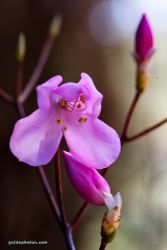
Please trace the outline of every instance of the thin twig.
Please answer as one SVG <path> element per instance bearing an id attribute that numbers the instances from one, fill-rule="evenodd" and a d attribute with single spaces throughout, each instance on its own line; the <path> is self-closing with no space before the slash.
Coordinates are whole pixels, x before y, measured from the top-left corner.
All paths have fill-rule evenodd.
<path id="1" fill-rule="evenodd" d="M 29 80 L 26 85 L 26 86 L 22 92 L 19 96 L 18 100 L 20 101 L 18 102 L 24 103 L 25 101 L 28 97 L 34 88 L 38 81 L 45 66 L 51 50 L 53 46 L 55 39 L 55 37 L 53 36 L 48 36 L 44 44 L 40 55 L 35 68 Z"/>
<path id="2" fill-rule="evenodd" d="M 6 102 L 9 103 L 14 103 L 14 100 L 12 96 L 10 95 L 5 91 L 1 88 L 0 89 L 0 98 Z"/>
<path id="3" fill-rule="evenodd" d="M 85 212 L 86 212 L 86 210 L 89 204 L 87 204 L 89 203 L 85 201 L 81 206 L 78 211 L 76 215 L 71 224 L 72 228 L 73 231 L 75 228 L 76 228 Z"/>
<path id="4" fill-rule="evenodd" d="M 73 239 L 72 230 L 70 225 L 66 224 L 66 228 L 65 235 L 66 243 L 69 250 L 75 250 L 74 242 Z"/>
<path id="5" fill-rule="evenodd" d="M 42 185 L 44 189 L 49 203 L 52 209 L 52 210 L 57 222 L 61 228 L 61 218 L 59 209 L 57 205 L 57 203 L 53 194 L 53 192 L 51 188 L 46 175 L 44 170 L 42 166 L 38 166 L 40 167 L 37 167 L 37 172 L 41 181 Z"/>
<path id="6" fill-rule="evenodd" d="M 150 127 L 139 133 L 138 133 L 135 135 L 128 137 L 127 135 L 126 140 L 126 142 L 132 142 L 134 140 L 139 139 L 139 138 L 144 136 L 156 129 L 163 125 L 163 124 L 167 123 L 167 118 L 158 123 Z"/>
<path id="7" fill-rule="evenodd" d="M 55 173 L 56 185 L 56 189 L 58 205 L 60 210 L 60 214 L 61 216 L 62 222 L 64 225 L 65 228 L 67 223 L 66 218 L 64 206 L 63 195 L 62 181 L 61 170 L 60 153 L 60 148 L 59 148 L 56 153 L 55 158 Z"/>
<path id="8" fill-rule="evenodd" d="M 101 243 L 99 250 L 105 250 L 105 249 L 107 245 L 107 244 L 103 237 L 102 236 Z"/>
<path id="9" fill-rule="evenodd" d="M 136 92 L 136 93 L 130 107 L 126 117 L 125 122 L 124 124 L 122 133 L 121 138 L 121 143 L 123 144 L 126 139 L 127 132 L 131 121 L 131 119 L 137 104 L 140 96 L 141 96 L 141 92 Z"/>
<path id="10" fill-rule="evenodd" d="M 18 98 L 21 93 L 22 89 L 23 75 L 24 63 L 25 62 L 21 61 L 19 63 L 18 61 L 17 67 L 16 82 L 16 98 Z"/>

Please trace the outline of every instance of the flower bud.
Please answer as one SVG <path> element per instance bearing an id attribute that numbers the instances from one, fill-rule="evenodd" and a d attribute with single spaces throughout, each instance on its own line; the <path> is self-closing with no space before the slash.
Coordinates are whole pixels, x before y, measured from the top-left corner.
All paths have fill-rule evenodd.
<path id="1" fill-rule="evenodd" d="M 63 152 L 64 154 L 65 164 L 67 172 L 67 173 L 72 184 L 81 197 L 88 202 L 95 205 L 104 205 L 105 201 L 103 193 L 110 193 L 110 188 L 106 180 L 100 175 L 96 169 L 89 167 L 88 167 L 84 165 L 80 162 L 71 154 L 67 152 Z"/>
<path id="2" fill-rule="evenodd" d="M 113 198 L 112 194 L 106 193 L 104 193 L 105 204 L 106 204 L 108 211 L 105 213 L 102 221 L 101 232 L 102 239 L 106 244 L 112 241 L 118 228 L 120 224 L 120 220 L 122 204 L 122 199 L 120 193 L 117 193 Z"/>
<path id="3" fill-rule="evenodd" d="M 16 52 L 16 57 L 19 62 L 25 61 L 24 60 L 26 52 L 26 41 L 24 33 L 20 33 L 18 38 L 18 42 Z"/>
<path id="4" fill-rule="evenodd" d="M 135 37 L 135 52 L 134 52 L 136 60 L 139 62 L 142 62 L 149 59 L 152 55 L 153 54 L 155 49 L 154 48 L 153 35 L 151 27 L 149 23 L 145 14 L 143 14 L 143 15 L 137 29 Z"/>
<path id="5" fill-rule="evenodd" d="M 154 48 L 153 35 L 151 28 L 147 19 L 146 15 L 143 15 L 140 22 L 136 32 L 135 41 L 135 50 L 134 54 L 137 64 L 136 83 L 136 87 L 138 92 L 143 92 L 148 84 L 150 78 L 151 58 L 155 50 Z"/>
<path id="6" fill-rule="evenodd" d="M 49 35 L 52 37 L 57 37 L 59 35 L 61 27 L 62 21 L 62 17 L 59 15 L 55 15 L 55 16 L 52 21 L 50 27 L 49 31 Z"/>

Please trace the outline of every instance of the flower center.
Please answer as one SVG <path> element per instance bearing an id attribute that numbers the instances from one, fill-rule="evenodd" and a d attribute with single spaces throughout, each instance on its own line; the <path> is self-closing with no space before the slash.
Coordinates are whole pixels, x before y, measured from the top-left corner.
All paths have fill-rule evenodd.
<path id="1" fill-rule="evenodd" d="M 63 110 L 72 112 L 72 111 L 76 110 L 74 111 L 82 111 L 86 110 L 87 106 L 85 97 L 81 94 L 76 100 L 68 101 L 65 99 L 60 99 L 58 103 L 58 104 Z"/>

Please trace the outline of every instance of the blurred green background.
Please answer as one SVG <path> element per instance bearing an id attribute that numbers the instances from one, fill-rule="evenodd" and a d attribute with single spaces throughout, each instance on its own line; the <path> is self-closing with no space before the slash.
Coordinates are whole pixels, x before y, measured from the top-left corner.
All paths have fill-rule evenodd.
<path id="1" fill-rule="evenodd" d="M 104 94 L 103 106 L 101 118 L 120 134 L 127 111 L 135 92 L 135 65 L 132 57 L 134 33 L 142 13 L 146 12 L 154 31 L 156 52 L 153 59 L 151 82 L 139 102 L 130 127 L 130 134 L 137 132 L 165 118 L 167 114 L 167 82 L 166 78 L 167 70 L 167 5 L 165 1 L 119 0 L 33 0 L 0 0 L 0 42 L 1 46 L 0 61 L 0 86 L 14 96 L 15 90 L 16 68 L 15 50 L 19 32 L 25 32 L 27 45 L 27 53 L 25 65 L 24 84 L 28 80 L 34 68 L 47 33 L 49 23 L 55 13 L 61 13 L 63 17 L 62 31 L 56 41 L 50 57 L 38 83 L 42 83 L 53 75 L 60 74 L 64 77 L 64 81 L 79 81 L 81 71 L 91 75 L 97 87 Z M 117 250 L 167 250 L 167 244 L 167 139 L 167 126 L 164 126 L 145 137 L 124 146 L 119 159 L 112 167 L 107 178 L 110 183 L 113 194 L 120 191 L 123 198 L 123 207 L 121 224 L 114 242 L 107 248 Z M 31 167 L 19 163 L 10 153 L 8 143 L 15 121 L 18 119 L 14 109 L 0 100 L 0 188 L 1 192 L 0 199 L 0 213 L 1 221 L 0 246 L 1 250 L 18 249 L 18 245 L 8 246 L 8 240 L 48 240 L 48 245 L 37 247 L 49 250 L 65 250 L 65 244 L 49 207 L 35 170 Z M 77 250 L 93 250 L 98 249 L 100 242 L 100 231 L 101 221 L 104 211 L 103 207 L 90 206 L 74 236 L 76 243 Z M 71 186 L 64 170 L 63 175 L 65 199 L 69 221 L 72 220 L 82 201 Z M 26 103 L 27 114 L 31 113 L 36 107 L 35 90 Z M 54 167 L 52 163 L 45 169 L 54 187 Z M 25 246 L 21 249 L 28 249 L 34 246 Z"/>

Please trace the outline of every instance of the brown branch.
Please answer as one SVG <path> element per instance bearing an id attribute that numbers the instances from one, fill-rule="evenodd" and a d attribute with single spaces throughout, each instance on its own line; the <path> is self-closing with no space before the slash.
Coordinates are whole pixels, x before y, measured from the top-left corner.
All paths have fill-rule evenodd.
<path id="1" fill-rule="evenodd" d="M 22 90 L 23 75 L 24 63 L 25 62 L 18 62 L 17 67 L 17 72 L 16 87 L 16 98 L 18 98 Z"/>
<path id="2" fill-rule="evenodd" d="M 121 138 L 121 143 L 123 144 L 126 139 L 127 132 L 131 121 L 132 116 L 134 112 L 139 99 L 141 95 L 141 92 L 136 92 L 136 93 L 130 107 L 126 117 L 125 122 L 124 124 L 122 133 Z"/>
<path id="3" fill-rule="evenodd" d="M 85 201 L 81 206 L 78 211 L 76 215 L 71 224 L 72 228 L 73 231 L 75 228 L 76 228 L 85 212 L 86 212 L 86 210 L 89 204 L 87 204 L 89 203 Z"/>
<path id="4" fill-rule="evenodd" d="M 56 187 L 57 199 L 59 208 L 62 221 L 64 228 L 65 228 L 67 223 L 66 218 L 64 206 L 63 194 L 62 181 L 61 170 L 60 153 L 60 147 L 56 153 L 55 158 L 55 171 Z"/>
<path id="5" fill-rule="evenodd" d="M 40 55 L 35 68 L 29 80 L 26 85 L 26 86 L 22 92 L 19 96 L 18 100 L 20 101 L 18 102 L 24 103 L 25 101 L 31 93 L 38 81 L 44 68 L 54 43 L 54 37 L 50 37 L 50 35 L 46 40 L 43 47 Z"/>
<path id="6" fill-rule="evenodd" d="M 10 95 L 5 91 L 1 88 L 0 89 L 0 98 L 6 102 L 9 103 L 14 103 L 14 100 L 12 96 Z"/>
<path id="7" fill-rule="evenodd" d="M 167 124 L 167 118 L 158 123 L 144 130 L 139 133 L 138 133 L 135 135 L 128 137 L 127 135 L 126 140 L 126 142 L 132 142 L 134 140 L 139 139 L 139 138 L 144 136 L 156 129 L 165 124 L 166 122 Z"/>
<path id="8" fill-rule="evenodd" d="M 44 68 L 46 64 L 52 48 L 53 48 L 54 42 L 57 36 L 59 35 L 61 27 L 62 22 L 62 18 L 60 15 L 56 15 L 53 19 L 50 25 L 49 29 L 48 36 L 45 41 L 39 57 L 35 68 L 28 82 L 27 83 L 25 88 L 19 96 L 18 101 L 22 103 L 24 103 L 33 90 L 39 79 Z"/>
<path id="9" fill-rule="evenodd" d="M 107 245 L 107 244 L 103 237 L 102 237 L 100 246 L 99 250 L 105 250 L 105 249 Z"/>
<path id="10" fill-rule="evenodd" d="M 42 185 L 44 189 L 49 203 L 52 209 L 54 215 L 56 219 L 56 220 L 60 227 L 62 227 L 61 222 L 61 217 L 59 209 L 57 205 L 57 203 L 53 194 L 53 192 L 49 183 L 45 172 L 43 167 L 41 166 L 40 166 L 36 168 L 37 170 L 38 175 L 40 179 Z"/>

